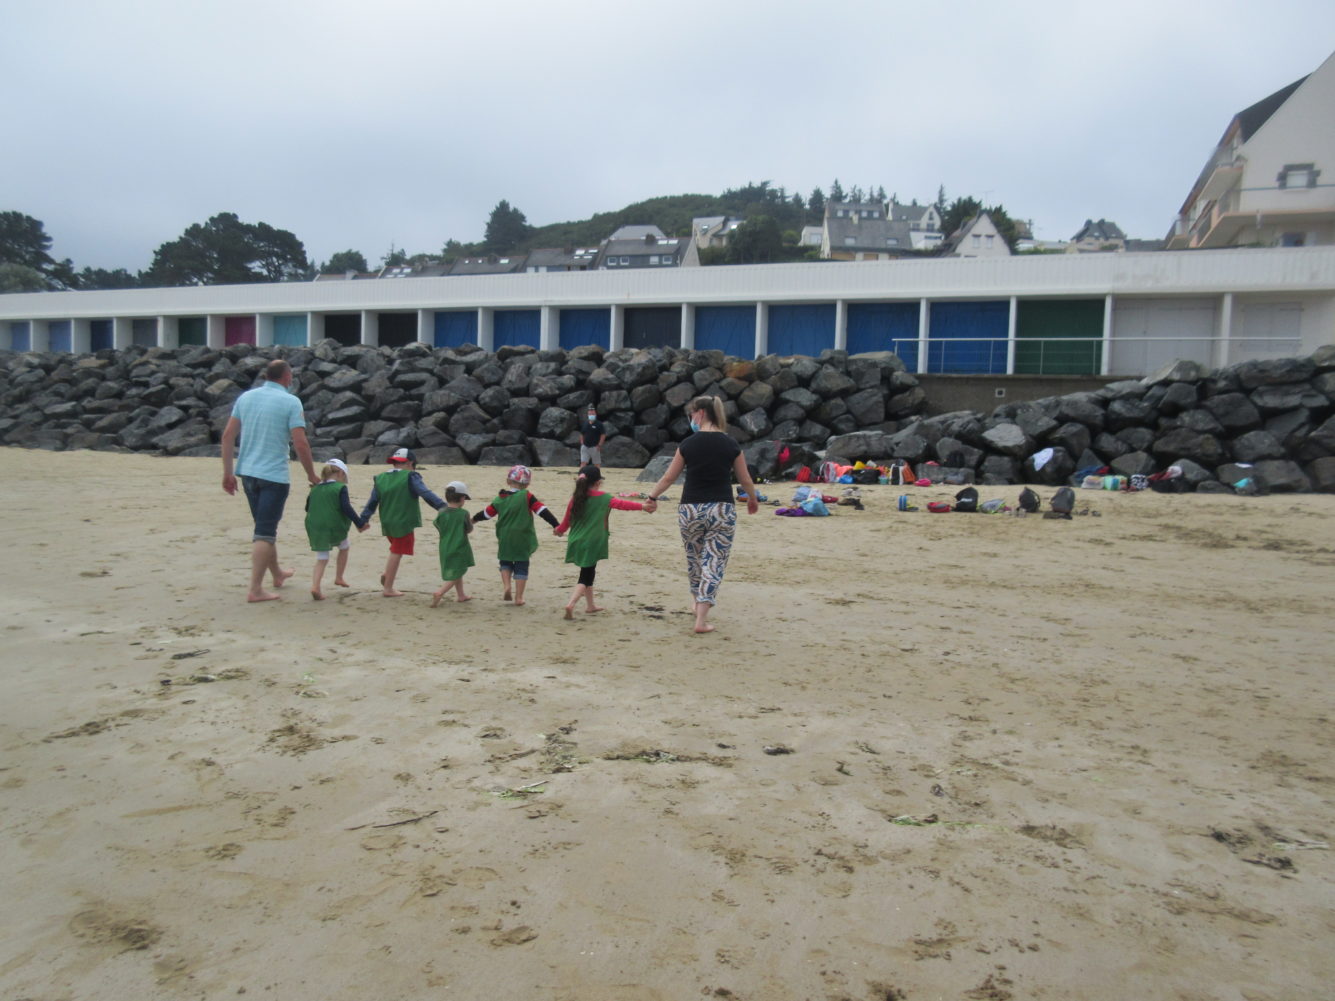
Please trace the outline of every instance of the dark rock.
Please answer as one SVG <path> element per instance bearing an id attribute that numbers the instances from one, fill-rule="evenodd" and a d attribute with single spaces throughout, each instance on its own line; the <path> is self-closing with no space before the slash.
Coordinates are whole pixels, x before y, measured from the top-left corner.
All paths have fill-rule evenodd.
<path id="1" fill-rule="evenodd" d="M 945 466 L 957 467 L 973 469 L 977 467 L 985 454 L 981 450 L 968 445 L 956 438 L 948 436 L 943 436 L 936 441 L 933 447 L 938 462 Z"/>
<path id="2" fill-rule="evenodd" d="M 578 429 L 580 423 L 576 415 L 568 411 L 553 407 L 549 407 L 543 410 L 537 422 L 536 433 L 537 437 L 561 440 Z"/>
<path id="3" fill-rule="evenodd" d="M 1171 463 L 1182 470 L 1183 478 L 1192 489 L 1198 489 L 1201 484 L 1214 481 L 1214 475 L 1207 469 L 1189 459 L 1183 458 Z"/>
<path id="4" fill-rule="evenodd" d="M 517 464 L 527 464 L 533 461 L 531 452 L 527 444 L 514 444 L 510 445 L 498 445 L 483 447 L 476 461 L 477 465 L 508 467 Z"/>
<path id="5" fill-rule="evenodd" d="M 1127 428 L 1116 433 L 1114 437 L 1125 444 L 1130 451 L 1147 451 L 1152 448 L 1155 438 L 1154 432 L 1147 428 Z"/>
<path id="6" fill-rule="evenodd" d="M 1251 390 L 1264 386 L 1271 386 L 1306 382 L 1317 370 L 1312 358 L 1282 358 L 1247 361 L 1232 367 L 1243 389 Z"/>
<path id="7" fill-rule="evenodd" d="M 1121 398 L 1110 402 L 1106 410 L 1107 428 L 1114 432 L 1130 426 L 1141 426 L 1152 423 L 1156 416 L 1156 409 L 1143 399 Z"/>
<path id="8" fill-rule="evenodd" d="M 602 450 L 603 465 L 610 468 L 642 468 L 650 456 L 648 450 L 632 439 L 622 436 L 607 440 Z"/>
<path id="9" fill-rule="evenodd" d="M 1323 457 L 1310 462 L 1305 469 L 1314 491 L 1326 493 L 1335 493 L 1335 457 Z"/>
<path id="10" fill-rule="evenodd" d="M 934 484 L 942 484 L 959 485 L 972 484 L 976 482 L 976 474 L 974 469 L 965 467 L 954 467 L 938 465 L 925 465 L 916 471 L 920 478 L 925 478 Z"/>
<path id="11" fill-rule="evenodd" d="M 885 401 L 879 389 L 866 389 L 846 397 L 844 401 L 850 414 L 860 427 L 882 423 L 885 419 Z"/>
<path id="12" fill-rule="evenodd" d="M 638 482 L 655 483 L 665 474 L 673 458 L 671 455 L 657 455 L 650 459 L 642 471 L 636 478 Z"/>
<path id="13" fill-rule="evenodd" d="M 1158 370 L 1142 380 L 1147 386 L 1177 382 L 1195 383 L 1201 380 L 1205 374 L 1204 368 L 1196 362 L 1185 360 L 1176 360 L 1165 365 Z"/>
<path id="14" fill-rule="evenodd" d="M 796 440 L 812 442 L 822 445 L 827 441 L 831 433 L 830 428 L 813 420 L 804 420 L 798 426 Z"/>
<path id="15" fill-rule="evenodd" d="M 1284 451 L 1279 441 L 1269 431 L 1258 430 L 1245 433 L 1231 442 L 1231 451 L 1234 461 L 1240 463 L 1252 463 L 1265 459 L 1278 459 L 1284 457 Z"/>
<path id="16" fill-rule="evenodd" d="M 1042 409 L 1031 404 L 1024 404 L 1017 408 L 1008 416 L 1034 441 L 1042 440 L 1046 435 L 1057 427 L 1058 423 Z"/>
<path id="17" fill-rule="evenodd" d="M 513 398 L 510 404 L 499 418 L 502 429 L 519 431 L 528 435 L 536 434 L 540 415 L 540 402 L 535 398 Z"/>
<path id="18" fill-rule="evenodd" d="M 897 432 L 889 438 L 891 458 L 901 458 L 915 465 L 927 456 L 932 443 L 924 436 L 910 429 L 906 429 Z"/>
<path id="19" fill-rule="evenodd" d="M 1052 431 L 1044 441 L 1049 444 L 1057 445 L 1073 455 L 1077 455 L 1091 447 L 1092 438 L 1089 429 L 1086 425 L 1075 421 L 1068 421 Z"/>
<path id="20" fill-rule="evenodd" d="M 1285 459 L 1263 460 L 1253 464 L 1254 472 L 1263 481 L 1269 492 L 1306 492 L 1312 490 L 1312 483 L 1297 462 Z"/>
<path id="21" fill-rule="evenodd" d="M 894 457 L 890 438 L 881 432 L 863 431 L 857 431 L 831 437 L 826 444 L 826 454 L 828 459 L 843 458 L 849 461 L 866 460 L 878 460 Z"/>
<path id="22" fill-rule="evenodd" d="M 1152 454 L 1166 462 L 1185 457 L 1207 467 L 1215 467 L 1227 460 L 1229 456 L 1228 449 L 1222 441 L 1213 435 L 1195 432 L 1185 428 L 1179 428 L 1169 432 L 1155 441 L 1151 449 Z"/>
<path id="23" fill-rule="evenodd" d="M 982 432 L 982 440 L 985 447 L 991 450 L 1016 459 L 1032 453 L 1034 441 L 1019 424 L 1007 422 L 997 424 Z"/>
<path id="24" fill-rule="evenodd" d="M 486 388 L 481 382 L 469 376 L 464 376 L 452 380 L 441 387 L 465 401 L 476 401 Z"/>
<path id="25" fill-rule="evenodd" d="M 1102 403 L 1095 392 L 1074 393 L 1059 399 L 1054 418 L 1061 422 L 1079 422 L 1095 432 L 1103 429 L 1106 418 Z"/>
<path id="26" fill-rule="evenodd" d="M 558 466 L 577 466 L 579 461 L 579 453 L 577 449 L 573 449 L 556 440 L 540 438 L 536 438 L 529 441 L 530 447 L 534 453 L 536 464 L 543 467 Z"/>
<path id="27" fill-rule="evenodd" d="M 1198 391 L 1195 385 L 1183 382 L 1176 382 L 1167 386 L 1157 405 L 1159 410 L 1166 415 L 1171 415 L 1196 407 L 1198 402 Z"/>
<path id="28" fill-rule="evenodd" d="M 637 386 L 631 390 L 629 396 L 631 408 L 636 412 L 640 413 L 658 406 L 662 403 L 662 393 L 656 384 L 646 384 Z"/>
<path id="29" fill-rule="evenodd" d="M 1253 431 L 1260 426 L 1260 412 L 1252 401 L 1239 392 L 1225 392 L 1217 396 L 1210 396 L 1202 404 L 1228 432 L 1236 434 L 1241 431 Z"/>
<path id="30" fill-rule="evenodd" d="M 772 386 L 764 382 L 754 382 L 741 391 L 737 398 L 739 407 L 744 411 L 754 410 L 758 408 L 769 409 L 773 403 L 776 395 Z"/>
<path id="31" fill-rule="evenodd" d="M 178 455 L 188 449 L 212 444 L 211 429 L 201 421 L 190 421 L 159 435 L 154 441 L 154 447 L 172 455 Z"/>
<path id="32" fill-rule="evenodd" d="M 476 462 L 483 449 L 494 445 L 495 439 L 495 434 L 477 434 L 467 433 L 456 436 L 457 447 L 462 450 L 470 462 Z"/>
<path id="33" fill-rule="evenodd" d="M 809 386 L 812 391 L 824 398 L 842 396 L 856 389 L 854 381 L 831 365 L 825 363 L 812 379 Z"/>
<path id="34" fill-rule="evenodd" d="M 887 400 L 885 406 L 886 415 L 890 418 L 899 419 L 920 413 L 925 409 L 927 402 L 926 394 L 920 386 L 915 386 L 900 393 L 890 396 Z"/>
<path id="35" fill-rule="evenodd" d="M 1036 467 L 1035 460 L 1046 449 L 1027 457 L 1023 464 L 1023 473 L 1026 482 L 1050 485 L 1065 485 L 1075 470 L 1075 462 L 1071 455 L 1062 448 L 1053 446 L 1051 456 L 1040 469 Z"/>
<path id="36" fill-rule="evenodd" d="M 980 469 L 982 482 L 988 484 L 1008 484 L 1017 482 L 1021 475 L 1021 464 L 1017 459 L 1008 454 L 1002 455 L 989 455 L 984 459 Z"/>
<path id="37" fill-rule="evenodd" d="M 779 472 L 778 465 L 779 448 L 774 441 L 757 441 L 744 446 L 743 453 L 747 465 L 753 472 L 753 477 L 759 477 L 765 479 L 771 479 L 777 476 Z"/>
<path id="38" fill-rule="evenodd" d="M 781 421 L 775 424 L 770 433 L 771 437 L 779 441 L 793 441 L 804 440 L 805 437 L 802 432 L 802 426 L 795 420 L 790 419 Z"/>
<path id="39" fill-rule="evenodd" d="M 1270 415 L 1294 409 L 1302 405 L 1305 397 L 1311 390 L 1305 385 L 1263 385 L 1252 391 L 1249 397 L 1251 401 L 1263 415 Z"/>
<path id="40" fill-rule="evenodd" d="M 1310 433 L 1299 447 L 1297 457 L 1303 461 L 1309 461 L 1326 456 L 1335 455 L 1335 416 L 1331 416 Z"/>
<path id="41" fill-rule="evenodd" d="M 432 446 L 421 445 L 415 449 L 418 464 L 422 466 L 450 466 L 467 464 L 467 458 L 464 452 L 459 447 L 442 445 Z"/>
<path id="42" fill-rule="evenodd" d="M 1095 437 L 1091 445 L 1092 450 L 1102 458 L 1105 463 L 1118 456 L 1123 455 L 1133 450 L 1127 443 L 1107 432 L 1103 432 Z"/>
<path id="43" fill-rule="evenodd" d="M 1323 372 L 1335 370 L 1335 343 L 1330 343 L 1317 348 L 1310 357 L 1316 371 Z"/>
<path id="44" fill-rule="evenodd" d="M 1231 494 L 1235 492 L 1232 487 L 1212 478 L 1204 481 L 1197 485 L 1196 492 L 1203 494 Z"/>
<path id="45" fill-rule="evenodd" d="M 1145 452 L 1137 451 L 1127 453 L 1112 460 L 1109 465 L 1115 474 L 1128 477 L 1134 475 L 1148 475 L 1156 471 L 1156 463 L 1153 457 Z"/>
<path id="46" fill-rule="evenodd" d="M 510 393 L 497 384 L 490 386 L 479 395 L 477 402 L 480 407 L 492 416 L 499 416 L 504 413 L 510 402 Z"/>

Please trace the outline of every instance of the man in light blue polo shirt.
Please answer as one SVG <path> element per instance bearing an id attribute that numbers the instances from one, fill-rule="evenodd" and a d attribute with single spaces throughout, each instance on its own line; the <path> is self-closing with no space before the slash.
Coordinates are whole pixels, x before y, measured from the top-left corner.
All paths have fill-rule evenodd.
<path id="1" fill-rule="evenodd" d="M 252 602 L 275 600 L 281 595 L 263 588 L 264 573 L 271 573 L 274 588 L 279 588 L 295 572 L 279 567 L 275 537 L 290 488 L 289 440 L 312 485 L 319 483 L 305 431 L 304 413 L 300 400 L 289 392 L 294 376 L 288 362 L 278 359 L 267 364 L 263 384 L 242 394 L 236 401 L 221 440 L 224 492 L 234 496 L 239 474 L 254 520 L 251 578 L 247 601 Z M 239 434 L 240 444 L 233 473 L 233 449 Z"/>

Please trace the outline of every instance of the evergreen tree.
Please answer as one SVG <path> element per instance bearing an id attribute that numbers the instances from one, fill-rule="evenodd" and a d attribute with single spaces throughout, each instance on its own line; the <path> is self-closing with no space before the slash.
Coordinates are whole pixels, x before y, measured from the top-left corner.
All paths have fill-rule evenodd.
<path id="1" fill-rule="evenodd" d="M 829 200 L 833 202 L 843 202 L 845 199 L 845 193 L 837 177 L 830 186 Z"/>
<path id="2" fill-rule="evenodd" d="M 529 236 L 532 230 L 523 212 L 513 207 L 505 200 L 501 200 L 493 210 L 487 223 L 484 238 L 485 252 L 490 253 L 506 253 L 517 249 Z"/>
<path id="3" fill-rule="evenodd" d="M 807 200 L 807 222 L 814 225 L 823 223 L 826 199 L 820 187 L 815 187 Z"/>

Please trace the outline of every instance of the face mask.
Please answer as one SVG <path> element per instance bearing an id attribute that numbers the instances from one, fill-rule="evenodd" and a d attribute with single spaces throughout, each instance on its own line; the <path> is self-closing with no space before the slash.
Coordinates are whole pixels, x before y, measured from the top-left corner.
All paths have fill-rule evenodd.
<path id="1" fill-rule="evenodd" d="M 690 428 L 693 433 L 700 431 L 700 424 L 694 420 L 690 420 Z"/>

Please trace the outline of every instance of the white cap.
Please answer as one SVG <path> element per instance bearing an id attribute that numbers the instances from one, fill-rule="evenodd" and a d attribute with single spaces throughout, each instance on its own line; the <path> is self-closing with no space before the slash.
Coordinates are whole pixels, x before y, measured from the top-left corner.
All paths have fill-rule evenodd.
<path id="1" fill-rule="evenodd" d="M 333 467 L 341 471 L 346 475 L 350 475 L 350 470 L 344 462 L 343 460 L 336 458 L 331 458 L 326 460 L 325 464 Z"/>
<path id="2" fill-rule="evenodd" d="M 454 490 L 456 494 L 471 499 L 471 495 L 465 483 L 456 480 L 447 484 L 447 490 Z"/>

